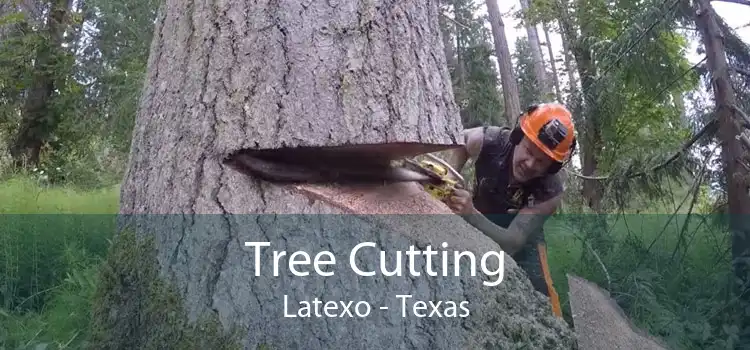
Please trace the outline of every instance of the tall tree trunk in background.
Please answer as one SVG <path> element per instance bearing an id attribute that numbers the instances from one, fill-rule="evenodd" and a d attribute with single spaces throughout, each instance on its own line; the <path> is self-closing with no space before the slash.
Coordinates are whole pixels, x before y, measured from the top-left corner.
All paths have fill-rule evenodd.
<path id="1" fill-rule="evenodd" d="M 456 42 L 456 47 L 455 51 L 456 57 L 455 66 L 456 64 L 455 72 L 459 85 L 462 89 L 466 84 L 465 61 L 463 55 L 463 50 L 464 45 L 462 31 L 463 33 L 463 28 L 460 24 L 455 24 Z M 462 20 L 459 1 L 454 1 L 454 7 L 455 19 L 458 23 L 462 23 Z"/>
<path id="2" fill-rule="evenodd" d="M 536 25 L 530 23 L 526 23 L 525 26 L 532 57 L 536 81 L 539 85 L 542 96 L 539 96 L 540 101 L 550 101 L 552 98 L 551 86 L 548 79 L 541 47 L 538 31 Z M 520 0 L 522 11 L 525 15 L 529 8 L 529 0 Z"/>
<path id="3" fill-rule="evenodd" d="M 444 52 L 446 59 L 446 61 L 449 71 L 455 71 L 456 67 L 456 62 L 454 44 L 451 33 L 450 28 L 453 24 L 448 21 L 443 15 L 439 15 L 439 23 L 443 40 Z M 446 0 L 442 0 L 438 3 L 442 6 L 448 6 Z"/>
<path id="4" fill-rule="evenodd" d="M 518 266 L 506 263 L 502 288 L 489 288 L 468 273 L 459 278 L 402 277 L 358 276 L 349 265 L 349 254 L 359 242 L 377 241 L 377 248 L 366 247 L 357 254 L 359 268 L 378 269 L 378 249 L 392 256 L 410 246 L 440 245 L 444 238 L 452 249 L 489 249 L 491 242 L 456 215 L 430 215 L 419 228 L 420 215 L 409 216 L 405 227 L 395 227 L 398 215 L 371 218 L 344 214 L 397 213 L 451 214 L 447 207 L 410 182 L 387 186 L 283 185 L 240 173 L 223 161 L 229 153 L 262 149 L 275 154 L 300 146 L 358 146 L 362 157 L 380 151 L 395 157 L 459 146 L 462 127 L 443 53 L 436 2 L 393 0 L 360 2 L 353 6 L 332 7 L 326 2 L 276 2 L 263 6 L 238 0 L 215 3 L 191 0 L 167 0 L 158 18 L 148 64 L 148 72 L 132 140 L 130 163 L 122 185 L 120 234 L 114 240 L 126 243 L 109 254 L 130 259 L 112 258 L 105 267 L 96 310 L 94 348 L 176 348 L 171 339 L 193 331 L 178 332 L 174 327 L 213 318 L 228 328 L 239 328 L 241 347 L 255 349 L 263 343 L 271 348 L 344 349 L 363 347 L 398 348 L 432 345 L 442 348 L 517 347 L 530 341 L 534 347 L 574 348 L 572 333 L 534 293 Z M 416 299 L 471 300 L 470 328 L 445 318 L 432 319 L 429 325 L 401 315 L 400 294 L 412 294 L 408 310 Z M 366 319 L 349 319 L 285 317 L 300 312 L 300 302 L 315 298 L 333 302 L 353 300 L 350 311 L 367 312 L 357 301 L 369 302 L 373 310 Z M 333 252 L 336 266 L 322 266 L 324 272 L 335 270 L 335 276 L 321 277 L 308 265 L 309 277 L 294 276 L 287 265 L 299 249 L 312 255 L 324 250 Z M 134 250 L 130 236 L 153 241 L 154 260 Z M 537 340 L 496 333 L 497 326 L 545 334 Z M 274 275 L 272 250 L 289 252 Z M 259 258 L 244 242 L 270 242 Z M 501 308 L 499 301 L 519 308 Z"/>
<path id="5" fill-rule="evenodd" d="M 592 56 L 592 51 L 587 42 L 581 38 L 586 38 L 586 28 L 580 28 L 581 34 L 580 39 L 571 23 L 570 16 L 566 3 L 562 0 L 557 3 L 557 8 L 560 13 L 559 19 L 563 36 L 563 43 L 567 40 L 572 54 L 575 59 L 581 81 L 581 87 L 580 94 L 576 94 L 572 103 L 577 124 L 582 126 L 578 136 L 580 146 L 583 176 L 595 176 L 598 165 L 598 158 L 601 152 L 601 132 L 596 117 L 598 113 L 596 103 L 592 99 L 595 94 L 593 83 L 596 75 L 596 69 Z M 598 213 L 602 213 L 602 185 L 600 181 L 591 179 L 584 179 L 582 193 L 587 202 L 588 207 Z"/>
<path id="6" fill-rule="evenodd" d="M 750 197 L 748 190 L 750 183 L 750 173 L 740 162 L 748 162 L 747 151 L 736 137 L 743 135 L 742 120 L 735 108 L 737 108 L 735 92 L 731 84 L 729 69 L 721 30 L 717 22 L 717 16 L 709 0 L 697 0 L 696 25 L 701 35 L 706 54 L 706 60 L 711 79 L 718 124 L 718 136 L 722 145 L 722 157 L 727 188 L 728 202 L 729 226 L 732 238 L 732 261 L 736 284 L 734 288 L 740 304 L 735 310 L 740 310 L 737 315 L 739 321 L 740 337 L 739 344 L 750 344 L 750 332 L 747 327 L 750 326 L 750 318 L 747 313 L 750 312 L 750 235 L 750 221 L 747 217 L 750 213 Z"/>
<path id="7" fill-rule="evenodd" d="M 598 168 L 598 159 L 601 152 L 601 131 L 598 123 L 596 119 L 597 107 L 588 97 L 593 96 L 593 84 L 596 71 L 591 55 L 591 51 L 579 40 L 573 50 L 581 79 L 581 93 L 586 107 L 582 109 L 584 119 L 583 128 L 584 132 L 579 135 L 579 140 L 581 144 L 582 164 L 582 174 L 586 176 L 595 176 Z M 602 185 L 599 180 L 589 179 L 584 179 L 583 184 L 583 195 L 587 200 L 588 206 L 597 213 L 602 213 L 604 208 L 602 206 Z"/>
<path id="8" fill-rule="evenodd" d="M 552 71 L 552 79 L 555 91 L 555 95 L 556 99 L 559 103 L 563 103 L 563 99 L 559 81 L 558 73 L 556 65 L 556 61 L 549 34 L 549 25 L 545 22 L 542 24 L 547 48 L 550 59 L 550 63 Z"/>
<path id="9" fill-rule="evenodd" d="M 521 113 L 519 92 L 516 79 L 513 73 L 511 57 L 504 29 L 505 29 L 497 1 L 499 0 L 486 0 L 488 15 L 492 30 L 496 55 L 500 72 L 504 101 L 506 119 L 511 126 L 515 124 L 516 120 Z"/>
<path id="10" fill-rule="evenodd" d="M 38 50 L 31 84 L 22 111 L 22 120 L 10 147 L 11 154 L 17 166 L 25 164 L 32 166 L 38 164 L 41 149 L 53 131 L 57 123 L 57 117 L 49 104 L 55 89 L 55 81 L 54 72 L 55 56 L 59 54 L 63 40 L 63 36 L 66 26 L 64 22 L 73 0 L 53 0 L 48 15 L 46 31 L 47 39 Z"/>
<path id="11" fill-rule="evenodd" d="M 586 205 L 596 214 L 587 217 L 579 228 L 584 235 L 584 239 L 591 249 L 584 250 L 582 260 L 586 264 L 592 265 L 597 264 L 595 254 L 608 254 L 613 247 L 613 239 L 609 232 L 603 201 L 604 190 L 601 181 L 591 178 L 596 176 L 599 165 L 598 161 L 602 152 L 601 135 L 601 129 L 597 118 L 600 112 L 599 107 L 594 98 L 596 94 L 594 83 L 597 71 L 592 55 L 591 43 L 585 39 L 589 37 L 588 33 L 590 29 L 585 26 L 578 28 L 573 26 L 567 4 L 563 4 L 564 0 L 559 0 L 557 8 L 564 41 L 568 42 L 578 70 L 578 75 L 581 80 L 581 89 L 572 95 L 571 104 L 577 126 L 580 155 L 582 166 L 582 175 L 589 177 L 583 179 L 581 193 Z M 577 30 L 581 33 L 579 37 Z"/>
<path id="12" fill-rule="evenodd" d="M 574 66 L 573 59 L 571 56 L 572 52 L 571 53 L 569 42 L 565 35 L 561 35 L 561 40 L 563 48 L 564 61 L 566 72 L 568 76 L 569 84 L 570 96 L 574 98 L 577 94 L 579 85 L 578 84 L 578 80 L 576 74 L 576 70 Z M 567 102 L 571 104 L 571 101 Z"/>

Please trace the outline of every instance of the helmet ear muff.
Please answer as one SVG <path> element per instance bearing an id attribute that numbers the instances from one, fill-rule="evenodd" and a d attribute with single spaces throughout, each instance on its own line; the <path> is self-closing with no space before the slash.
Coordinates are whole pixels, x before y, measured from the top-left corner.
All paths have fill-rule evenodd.
<path id="1" fill-rule="evenodd" d="M 520 126 L 516 126 L 511 132 L 510 136 L 509 137 L 510 141 L 513 145 L 517 145 L 520 143 L 524 136 L 524 134 Z"/>
<path id="2" fill-rule="evenodd" d="M 518 145 L 522 141 L 524 134 L 520 126 L 520 121 L 522 117 L 527 117 L 535 112 L 540 106 L 539 104 L 535 104 L 530 106 L 516 120 L 516 124 L 512 130 L 509 138 L 510 142 L 514 145 Z M 555 162 L 548 168 L 547 173 L 550 174 L 555 174 L 561 170 L 563 166 L 569 162 L 577 146 L 577 140 L 574 134 L 573 136 L 568 157 L 564 162 Z"/>
<path id="3" fill-rule="evenodd" d="M 577 146 L 577 140 L 575 136 L 573 136 L 570 148 L 569 154 L 567 158 L 564 162 L 555 162 L 551 165 L 550 166 L 547 171 L 548 174 L 555 174 L 561 170 L 563 166 L 569 162 Z"/>

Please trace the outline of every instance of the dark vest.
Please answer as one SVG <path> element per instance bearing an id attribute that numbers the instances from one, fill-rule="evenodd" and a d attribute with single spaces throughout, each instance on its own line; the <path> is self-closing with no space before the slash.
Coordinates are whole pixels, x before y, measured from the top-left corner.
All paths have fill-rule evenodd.
<path id="1" fill-rule="evenodd" d="M 481 151 L 475 163 L 475 173 L 476 187 L 474 191 L 473 201 L 475 208 L 496 225 L 507 228 L 516 215 L 506 213 L 510 209 L 520 209 L 528 205 L 531 197 L 541 189 L 551 180 L 548 176 L 536 179 L 523 185 L 518 184 L 510 185 L 512 177 L 512 158 L 514 146 L 510 141 L 510 129 L 493 126 L 484 127 L 484 138 Z M 526 246 L 515 255 L 520 258 L 529 250 L 528 248 L 543 240 L 543 232 L 531 234 Z"/>

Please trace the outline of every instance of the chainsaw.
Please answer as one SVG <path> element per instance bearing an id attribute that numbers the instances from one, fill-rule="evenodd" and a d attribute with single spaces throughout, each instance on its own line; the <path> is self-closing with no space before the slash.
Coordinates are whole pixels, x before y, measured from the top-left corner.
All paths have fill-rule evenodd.
<path id="1" fill-rule="evenodd" d="M 430 154 L 425 154 L 429 159 L 419 161 L 415 159 L 403 159 L 403 166 L 416 172 L 424 174 L 430 177 L 434 181 L 420 181 L 425 190 L 434 197 L 444 202 L 446 202 L 456 189 L 461 188 L 465 188 L 466 186 L 463 176 L 445 161 L 434 155 Z"/>
<path id="2" fill-rule="evenodd" d="M 314 183 L 363 184 L 398 182 L 418 182 L 423 186 L 424 190 L 437 199 L 446 202 L 456 188 L 466 188 L 465 180 L 460 173 L 439 157 L 428 153 L 424 155 L 427 159 L 419 159 L 415 157 L 393 160 L 371 157 L 355 153 L 347 154 L 341 151 L 331 152 L 323 148 L 311 150 L 313 148 L 299 148 L 292 150 L 241 151 L 231 155 L 224 162 L 242 173 L 271 182 L 282 183 Z"/>

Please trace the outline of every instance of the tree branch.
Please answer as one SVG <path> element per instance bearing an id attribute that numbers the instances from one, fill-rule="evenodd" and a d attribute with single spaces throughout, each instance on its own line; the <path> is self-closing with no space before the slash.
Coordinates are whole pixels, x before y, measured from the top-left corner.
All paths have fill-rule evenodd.
<path id="1" fill-rule="evenodd" d="M 750 117 L 746 114 L 739 108 L 735 105 L 733 105 L 732 108 L 737 114 L 739 114 L 745 127 L 748 128 L 750 128 Z"/>
<path id="2" fill-rule="evenodd" d="M 651 168 L 648 172 L 653 172 L 665 167 L 677 159 L 694 144 L 706 134 L 710 132 L 713 132 L 717 124 L 715 119 L 708 123 L 680 148 L 680 150 L 676 152 L 667 160 Z M 612 176 L 587 176 L 566 169 L 566 172 L 582 179 L 593 180 L 608 180 Z M 628 174 L 626 178 L 630 179 L 646 175 L 646 170 L 632 174 Z"/>
<path id="3" fill-rule="evenodd" d="M 735 67 L 730 67 L 730 69 L 749 78 L 750 78 L 750 71 L 743 69 Z"/>
<path id="4" fill-rule="evenodd" d="M 440 12 L 440 16 L 441 15 L 445 18 L 454 23 L 461 26 L 466 29 L 471 29 L 466 25 L 457 21 L 454 19 L 450 17 L 443 12 Z"/>

